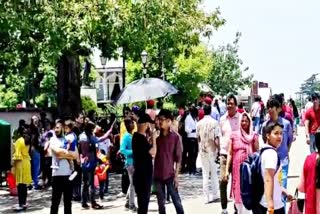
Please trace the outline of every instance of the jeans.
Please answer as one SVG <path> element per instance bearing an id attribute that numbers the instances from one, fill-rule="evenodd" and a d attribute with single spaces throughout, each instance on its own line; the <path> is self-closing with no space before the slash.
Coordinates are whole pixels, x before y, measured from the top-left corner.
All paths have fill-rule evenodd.
<path id="1" fill-rule="evenodd" d="M 72 184 L 70 180 L 69 182 L 69 176 L 53 176 L 52 183 L 52 202 L 50 214 L 58 214 L 59 206 L 62 195 L 63 193 L 64 207 L 64 214 L 71 214 L 72 212 L 72 202 L 71 204 L 72 198 Z"/>
<path id="2" fill-rule="evenodd" d="M 310 133 L 310 153 L 313 153 L 317 151 L 315 144 L 315 135 L 311 135 Z"/>
<path id="3" fill-rule="evenodd" d="M 107 171 L 106 174 L 107 172 L 107 177 L 105 183 L 104 193 L 109 193 L 108 189 L 109 187 L 109 176 L 110 174 L 108 169 Z"/>
<path id="4" fill-rule="evenodd" d="M 259 205 L 252 210 L 252 213 L 255 214 L 267 214 L 267 208 L 266 208 L 259 204 Z M 285 214 L 285 209 L 283 208 L 280 209 L 276 210 L 275 209 L 274 214 Z"/>
<path id="5" fill-rule="evenodd" d="M 25 184 L 18 184 L 17 188 L 18 192 L 18 196 L 19 206 L 21 207 L 25 205 L 26 205 L 27 193 L 27 185 Z"/>
<path id="6" fill-rule="evenodd" d="M 32 159 L 31 161 L 32 175 L 33 184 L 35 188 L 38 188 L 39 178 L 38 179 L 40 172 L 40 154 L 37 150 L 33 149 L 31 153 L 31 159 Z"/>
<path id="7" fill-rule="evenodd" d="M 150 200 L 151 187 L 152 183 L 152 174 L 149 174 L 147 175 L 140 172 L 135 171 L 133 178 L 134 187 L 136 192 L 137 197 L 138 209 L 138 214 L 147 214 L 148 212 L 148 208 Z"/>
<path id="8" fill-rule="evenodd" d="M 165 204 L 166 200 L 166 196 L 164 192 L 163 191 L 164 186 L 166 186 L 169 193 L 172 199 L 172 201 L 175 207 L 176 211 L 177 214 L 184 214 L 184 212 L 180 197 L 178 191 L 174 186 L 174 178 L 170 178 L 164 181 L 160 181 L 156 180 L 155 183 L 157 190 L 157 198 L 159 209 L 159 214 L 166 214 Z"/>
<path id="9" fill-rule="evenodd" d="M 281 161 L 281 176 L 282 188 L 283 186 L 286 190 L 287 188 L 288 175 L 289 167 L 289 161 L 288 157 L 286 158 L 285 159 Z M 283 196 L 282 199 L 284 205 L 284 209 L 286 209 L 286 200 L 287 200 L 285 196 Z"/>
<path id="10" fill-rule="evenodd" d="M 74 164 L 75 170 L 78 173 L 76 177 L 74 178 L 73 183 L 73 196 L 75 200 L 80 201 L 81 199 L 81 193 L 82 177 L 82 169 L 80 165 L 75 162 Z"/>
<path id="11" fill-rule="evenodd" d="M 90 188 L 90 194 L 91 204 L 96 204 L 95 198 L 95 194 L 94 177 L 94 170 L 83 170 L 83 181 L 82 198 L 82 205 L 87 204 L 87 203 L 89 199 L 89 186 Z"/>
<path id="12" fill-rule="evenodd" d="M 188 138 L 187 147 L 188 154 L 187 161 L 188 168 L 189 174 L 195 174 L 196 172 L 196 164 L 198 153 L 198 143 L 196 138 Z"/>
<path id="13" fill-rule="evenodd" d="M 104 197 L 104 193 L 105 185 L 106 181 L 104 180 L 100 181 L 99 182 L 99 196 L 102 201 Z"/>
<path id="14" fill-rule="evenodd" d="M 205 198 L 209 203 L 210 199 L 210 193 L 212 193 L 213 196 L 217 196 L 218 195 L 219 187 L 219 182 L 217 172 L 217 166 L 215 162 L 216 158 L 216 157 L 215 153 L 211 152 L 209 153 L 200 153 L 201 161 L 202 165 L 203 181 L 203 190 Z M 211 181 L 211 184 L 209 184 L 209 177 Z M 210 190 L 210 185 L 211 187 L 211 192 Z"/>
<path id="15" fill-rule="evenodd" d="M 42 179 L 44 183 L 44 185 L 47 179 L 47 184 L 46 184 L 47 186 L 51 186 L 52 180 L 52 171 L 51 167 L 52 161 L 52 157 L 45 157 L 45 159 L 42 172 Z"/>
<path id="16" fill-rule="evenodd" d="M 128 174 L 130 183 L 127 193 L 127 197 L 129 202 L 129 206 L 131 207 L 135 206 L 135 192 L 133 183 L 133 179 L 134 167 L 132 166 L 128 166 L 127 169 Z"/>
<path id="17" fill-rule="evenodd" d="M 226 168 L 227 156 L 225 155 L 220 155 L 220 191 L 221 205 L 222 209 L 227 209 L 228 200 L 227 191 L 228 181 L 223 181 L 223 178 L 225 174 L 227 169 Z"/>
<path id="18" fill-rule="evenodd" d="M 259 133 L 260 127 L 260 117 L 254 117 L 253 120 L 253 127 L 255 132 L 258 133 Z"/>

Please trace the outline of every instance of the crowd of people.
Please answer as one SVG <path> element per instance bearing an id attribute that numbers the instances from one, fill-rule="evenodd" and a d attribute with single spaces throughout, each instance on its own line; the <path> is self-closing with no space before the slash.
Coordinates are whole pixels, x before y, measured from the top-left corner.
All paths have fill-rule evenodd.
<path id="1" fill-rule="evenodd" d="M 109 121 L 105 120 L 97 121 L 82 114 L 73 119 L 49 121 L 44 113 L 39 116 L 33 116 L 29 125 L 22 119 L 14 135 L 13 169 L 17 185 L 19 203 L 16 211 L 27 210 L 27 191 L 31 184 L 34 189 L 38 190 L 52 187 L 52 195 L 51 214 L 57 214 L 62 194 L 64 205 L 64 214 L 72 213 L 71 200 L 80 201 L 84 209 L 103 209 L 102 205 L 97 202 L 96 188 L 99 187 L 99 197 L 101 202 L 108 191 L 110 170 L 122 172 L 122 194 L 126 195 L 125 208 L 139 214 L 147 214 L 152 191 L 156 194 L 160 214 L 166 214 L 165 203 L 171 199 L 178 214 L 183 214 L 184 210 L 179 191 L 179 174 L 188 173 L 190 177 L 202 175 L 204 200 L 205 205 L 220 199 L 222 214 L 227 214 L 228 198 L 228 183 L 231 182 L 230 196 L 233 200 L 235 213 L 242 214 L 250 213 L 257 214 L 273 213 L 282 214 L 287 210 L 286 203 L 292 199 L 292 195 L 287 191 L 288 171 L 290 163 L 289 153 L 301 118 L 305 124 L 307 142 L 310 146 L 311 155 L 307 156 L 298 190 L 305 193 L 305 214 L 320 214 L 320 196 L 318 152 L 320 147 L 320 121 L 319 94 L 314 94 L 311 98 L 312 104 L 301 117 L 292 98 L 286 103 L 283 94 L 272 95 L 265 105 L 258 96 L 250 109 L 245 109 L 243 103 L 239 103 L 235 95 L 230 95 L 223 99 L 215 99 L 211 94 L 205 94 L 198 101 L 197 105 L 191 103 L 186 109 L 183 105 L 175 113 L 163 108 L 159 101 L 156 108 L 155 101 L 148 101 L 145 109 L 135 106 L 131 109 L 125 108 L 123 117 L 119 125 L 113 116 Z M 260 186 L 262 194 L 254 199 L 254 206 L 249 208 L 247 198 L 243 194 L 249 186 L 243 186 L 242 165 L 252 154 L 258 154 L 260 176 L 264 184 Z M 201 163 L 201 171 L 196 167 L 198 157 Z M 263 142 L 259 142 L 259 135 L 262 135 Z"/>

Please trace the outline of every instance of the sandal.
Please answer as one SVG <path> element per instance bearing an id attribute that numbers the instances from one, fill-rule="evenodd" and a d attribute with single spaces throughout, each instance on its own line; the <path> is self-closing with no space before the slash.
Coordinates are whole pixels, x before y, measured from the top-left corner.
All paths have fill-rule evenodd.
<path id="1" fill-rule="evenodd" d="M 98 210 L 103 209 L 103 206 L 98 204 L 99 203 L 94 203 L 96 204 L 92 204 L 92 209 Z"/>

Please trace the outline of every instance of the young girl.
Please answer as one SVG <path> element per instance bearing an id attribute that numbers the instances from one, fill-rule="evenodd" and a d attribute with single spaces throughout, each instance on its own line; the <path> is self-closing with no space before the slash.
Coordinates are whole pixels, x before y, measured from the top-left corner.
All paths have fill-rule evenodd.
<path id="1" fill-rule="evenodd" d="M 318 132 L 315 136 L 315 145 L 317 149 L 318 153 L 317 152 L 311 153 L 313 154 L 308 155 L 304 163 L 303 171 L 300 178 L 299 191 L 305 193 L 305 204 L 304 213 L 307 214 L 320 214 L 320 157 L 319 159 L 320 153 L 320 133 Z"/>
<path id="2" fill-rule="evenodd" d="M 95 174 L 98 176 L 99 184 L 99 192 L 100 200 L 102 201 L 104 198 L 104 191 L 107 178 L 108 175 L 107 172 L 109 168 L 109 163 L 107 159 L 105 154 L 104 154 L 99 151 L 97 155 L 98 159 L 98 163 L 99 163 L 97 167 L 96 168 Z"/>
<path id="3" fill-rule="evenodd" d="M 293 197 L 287 193 L 287 192 L 281 185 L 280 169 L 279 158 L 276 150 L 280 145 L 282 141 L 282 133 L 283 125 L 279 123 L 269 122 L 265 128 L 265 132 L 263 137 L 267 139 L 266 143 L 263 148 L 269 147 L 270 149 L 265 150 L 261 155 L 261 170 L 264 181 L 264 194 L 257 208 L 253 210 L 253 214 L 285 214 L 285 210 L 284 205 L 282 201 L 282 194 L 288 197 L 289 201 Z"/>

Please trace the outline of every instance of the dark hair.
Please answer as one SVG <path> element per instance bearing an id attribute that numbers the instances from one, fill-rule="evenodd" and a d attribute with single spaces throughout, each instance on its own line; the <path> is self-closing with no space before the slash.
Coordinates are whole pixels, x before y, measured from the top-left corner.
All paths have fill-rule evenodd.
<path id="1" fill-rule="evenodd" d="M 198 109 L 196 107 L 192 106 L 190 108 L 190 115 L 193 117 L 198 117 Z"/>
<path id="2" fill-rule="evenodd" d="M 244 107 L 243 102 L 240 102 L 238 106 L 239 109 L 243 109 L 243 105 Z"/>
<path id="3" fill-rule="evenodd" d="M 295 101 L 293 99 L 289 99 L 289 101 L 291 104 L 293 109 L 293 113 L 295 118 L 299 117 L 299 113 L 297 108 L 295 104 Z"/>
<path id="4" fill-rule="evenodd" d="M 222 113 L 220 112 L 220 108 L 218 100 L 216 99 L 214 103 L 214 106 L 218 109 L 216 110 L 220 113 L 218 114 Z"/>
<path id="5" fill-rule="evenodd" d="M 65 126 L 66 126 L 71 130 L 73 130 L 74 126 L 74 122 L 71 120 L 66 120 L 65 122 Z"/>
<path id="6" fill-rule="evenodd" d="M 236 95 L 231 94 L 227 96 L 227 101 L 230 101 L 232 98 L 236 106 L 238 105 L 237 100 L 235 96 Z"/>
<path id="7" fill-rule="evenodd" d="M 156 104 L 157 109 L 162 109 L 163 107 L 163 103 L 160 99 Z"/>
<path id="8" fill-rule="evenodd" d="M 254 102 L 260 102 L 261 100 L 262 99 L 258 96 L 257 97 L 256 96 L 254 100 L 256 101 Z"/>
<path id="9" fill-rule="evenodd" d="M 267 141 L 267 134 L 269 134 L 273 131 L 275 127 L 279 127 L 283 128 L 284 126 L 278 122 L 269 121 L 263 129 L 262 132 L 262 137 L 264 142 L 266 143 Z"/>
<path id="10" fill-rule="evenodd" d="M 308 97 L 308 101 L 311 102 L 312 101 L 311 97 Z"/>
<path id="11" fill-rule="evenodd" d="M 173 118 L 174 120 L 173 115 L 171 111 L 166 109 L 162 109 L 159 113 L 158 115 L 159 117 L 162 116 L 166 118 L 166 119 L 170 119 L 172 122 Z"/>
<path id="12" fill-rule="evenodd" d="M 315 137 L 315 147 L 316 147 L 318 152 L 320 152 L 320 132 L 316 132 Z"/>
<path id="13" fill-rule="evenodd" d="M 211 106 L 209 105 L 204 105 L 203 110 L 204 110 L 204 114 L 206 115 L 210 115 L 212 110 Z"/>
<path id="14" fill-rule="evenodd" d="M 284 97 L 283 96 L 279 94 L 276 94 L 272 97 L 279 102 L 280 106 L 279 107 L 283 105 L 284 101 Z"/>
<path id="15" fill-rule="evenodd" d="M 318 93 L 314 93 L 311 95 L 312 101 L 316 101 L 314 100 L 319 99 L 319 94 Z"/>
<path id="16" fill-rule="evenodd" d="M 129 134 L 132 130 L 132 124 L 133 122 L 131 118 L 130 117 L 126 117 L 124 120 L 124 123 L 127 131 Z"/>
<path id="17" fill-rule="evenodd" d="M 267 109 L 275 107 L 277 108 L 281 108 L 279 107 L 281 106 L 278 100 L 274 97 L 274 96 L 270 98 L 267 103 Z"/>

